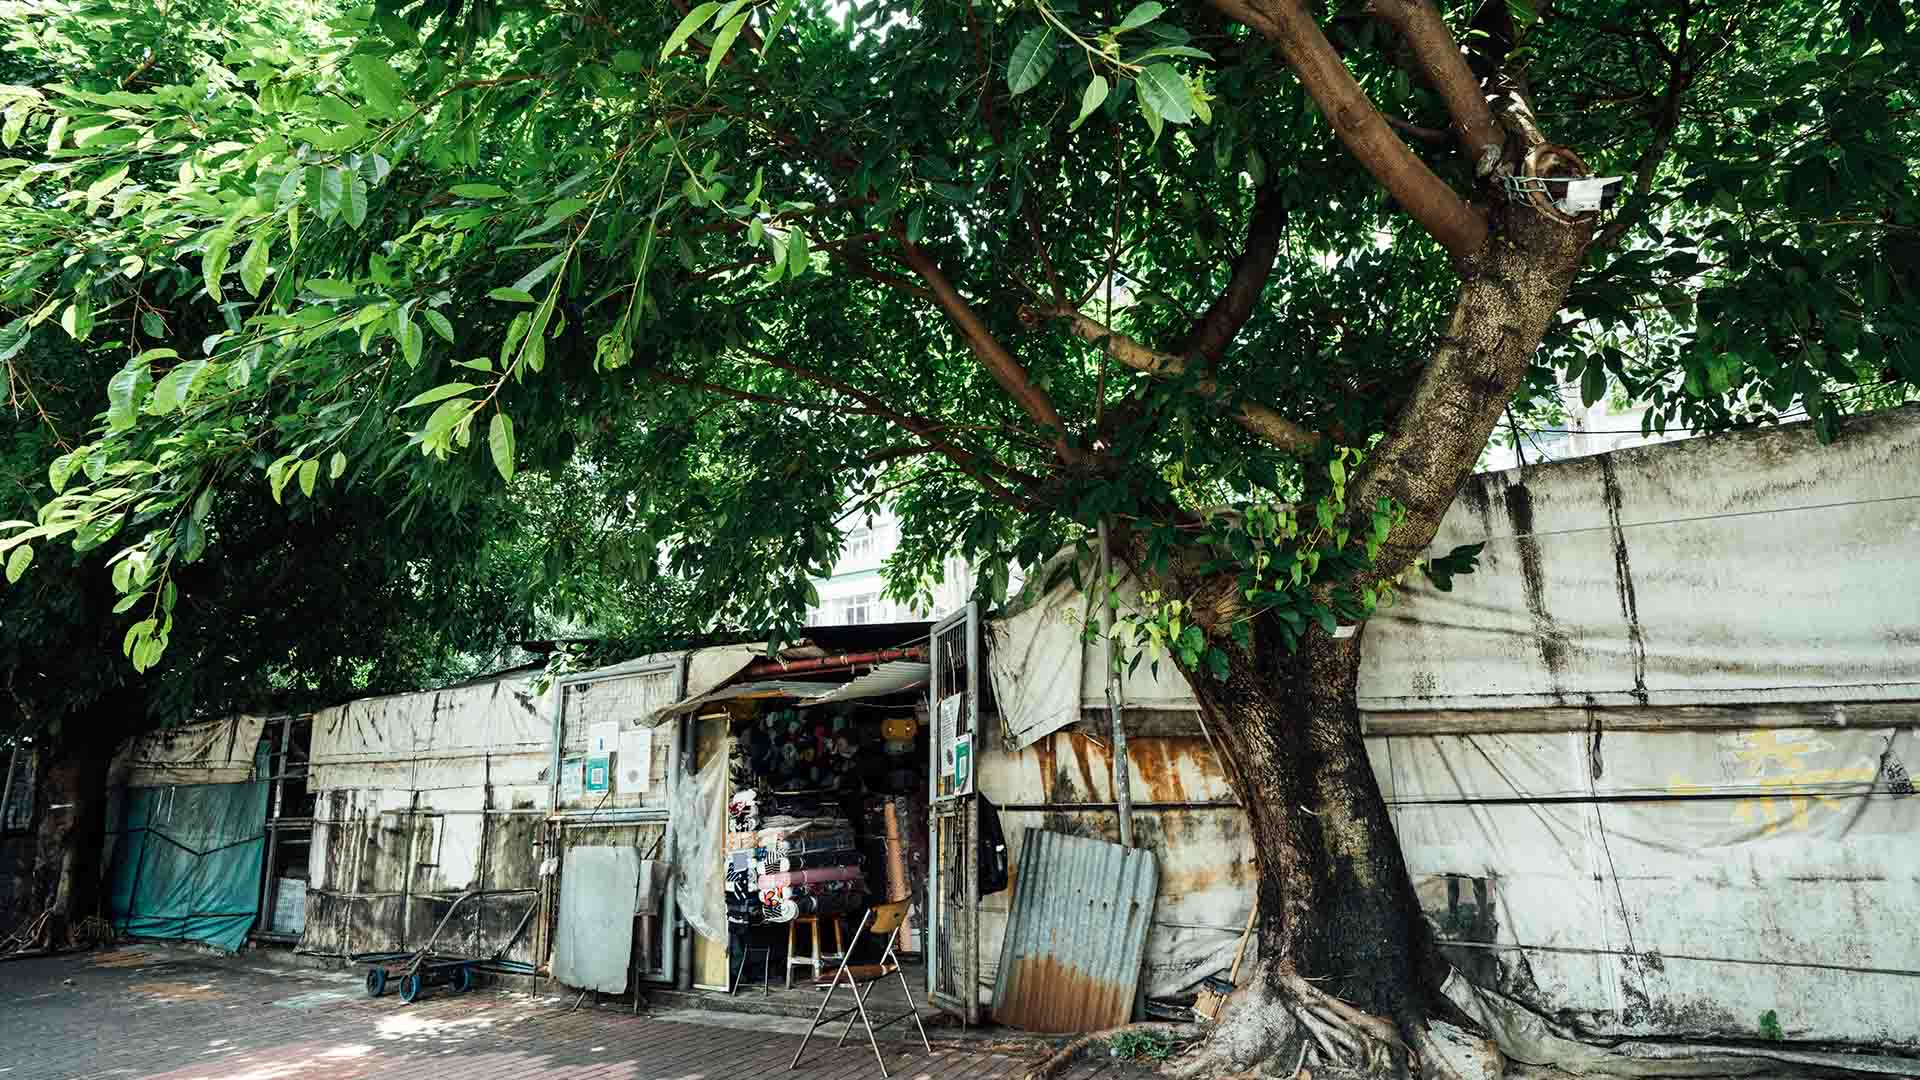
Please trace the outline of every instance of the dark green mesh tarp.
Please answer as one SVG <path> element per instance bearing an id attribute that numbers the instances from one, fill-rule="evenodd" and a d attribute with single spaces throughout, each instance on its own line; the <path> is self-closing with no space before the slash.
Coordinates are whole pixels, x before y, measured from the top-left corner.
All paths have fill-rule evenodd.
<path id="1" fill-rule="evenodd" d="M 124 793 L 113 867 L 110 907 L 114 927 L 126 937 L 197 941 L 232 952 L 243 944 L 256 916 L 263 870 L 268 783 L 258 782 L 129 788 Z M 256 776 L 268 772 L 264 749 L 256 761 Z"/>

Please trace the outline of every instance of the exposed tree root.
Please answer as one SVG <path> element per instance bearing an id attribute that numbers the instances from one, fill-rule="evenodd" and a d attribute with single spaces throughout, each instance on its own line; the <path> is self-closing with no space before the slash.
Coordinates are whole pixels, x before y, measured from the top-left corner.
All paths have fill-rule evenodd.
<path id="1" fill-rule="evenodd" d="M 1310 1073 L 1318 1080 L 1340 1077 L 1418 1077 L 1422 1080 L 1478 1080 L 1482 1073 L 1458 1068 L 1456 1060 L 1473 1057 L 1441 1044 L 1425 1025 L 1404 1032 L 1394 1022 L 1365 1012 L 1325 992 L 1288 969 L 1257 970 L 1251 981 L 1236 993 L 1206 1041 L 1193 1052 L 1163 1070 L 1175 1080 L 1220 1080 L 1225 1077 L 1290 1078 Z"/>
<path id="2" fill-rule="evenodd" d="M 1166 1035 L 1175 1039 L 1189 1039 L 1196 1033 L 1192 1025 L 1169 1023 L 1146 1022 L 1120 1026 L 1087 1034 L 1076 1038 L 1033 1067 L 1024 1075 L 1023 1080 L 1046 1080 L 1059 1074 L 1081 1059 L 1090 1051 L 1100 1047 L 1127 1033 L 1149 1033 Z"/>

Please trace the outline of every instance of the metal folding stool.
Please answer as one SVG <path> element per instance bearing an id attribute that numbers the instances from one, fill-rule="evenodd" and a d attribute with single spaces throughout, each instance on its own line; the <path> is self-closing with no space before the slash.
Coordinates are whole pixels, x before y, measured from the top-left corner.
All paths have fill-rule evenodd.
<path id="1" fill-rule="evenodd" d="M 847 1024 L 835 1046 L 843 1046 L 852 1029 L 855 1015 L 865 1027 L 883 1077 L 890 1078 L 875 1032 L 911 1016 L 929 1055 L 931 1048 L 908 984 L 895 952 L 897 932 L 906 915 L 907 901 L 903 900 L 871 908 L 862 919 L 851 946 L 842 956 L 826 994 L 790 1066 L 790 1070 L 798 1067 L 811 1036 L 819 1026 L 847 1016 Z M 872 987 L 890 976 L 898 976 L 908 1005 L 908 1012 L 884 1021 L 876 1027 L 864 1008 Z M 869 932 L 884 937 L 888 944 L 878 964 L 853 965 L 846 962 Z M 854 1006 L 826 1017 L 826 1010 L 843 981 L 848 985 L 855 998 Z"/>

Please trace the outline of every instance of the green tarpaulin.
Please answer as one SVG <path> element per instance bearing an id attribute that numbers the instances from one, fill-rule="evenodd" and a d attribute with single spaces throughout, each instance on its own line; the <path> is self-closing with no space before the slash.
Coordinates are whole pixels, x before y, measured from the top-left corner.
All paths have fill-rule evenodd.
<path id="1" fill-rule="evenodd" d="M 124 793 L 114 861 L 110 908 L 115 928 L 128 937 L 201 942 L 230 952 L 239 949 L 256 917 L 264 860 L 264 828 L 268 794 L 267 781 L 129 788 Z M 256 760 L 255 776 L 268 773 L 264 748 Z"/>

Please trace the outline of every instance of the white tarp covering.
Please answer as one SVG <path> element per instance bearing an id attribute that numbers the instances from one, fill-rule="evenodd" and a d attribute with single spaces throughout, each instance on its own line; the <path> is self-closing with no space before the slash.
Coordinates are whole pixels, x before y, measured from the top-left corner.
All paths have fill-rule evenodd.
<path id="1" fill-rule="evenodd" d="M 546 704 L 533 691 L 534 673 L 527 672 L 441 690 L 361 700 L 315 713 L 311 747 L 312 787 L 322 791 L 341 789 L 387 789 L 411 792 L 478 790 L 490 784 L 498 791 L 538 799 L 537 806 L 545 806 L 545 776 L 552 744 L 552 719 Z"/>
<path id="2" fill-rule="evenodd" d="M 1903 930 L 1920 910 L 1920 877 L 1908 837 L 1920 832 L 1920 805 L 1907 770 L 1920 759 L 1920 735 L 1905 727 L 1375 737 L 1370 746 L 1422 906 L 1466 976 L 1593 1038 L 1610 1039 L 1694 1034 L 1763 1039 L 1769 1011 L 1787 1039 L 1920 1048 L 1920 940 Z"/>
<path id="3" fill-rule="evenodd" d="M 1367 627 L 1360 690 L 1362 710 L 1441 710 L 1594 705 L 1616 706 L 1878 701 L 1920 698 L 1920 431 L 1920 410 L 1910 407 L 1851 420 L 1835 443 L 1821 447 L 1807 425 L 1666 444 L 1471 478 L 1443 523 L 1431 551 L 1485 541 L 1479 573 L 1459 579 L 1450 594 L 1417 584 L 1403 605 L 1381 612 Z"/>
<path id="4" fill-rule="evenodd" d="M 238 716 L 165 728 L 131 740 L 123 746 L 112 768 L 113 783 L 136 787 L 150 787 L 245 782 L 254 779 L 255 754 L 267 718 L 258 716 Z"/>
<path id="5" fill-rule="evenodd" d="M 309 870 L 308 910 L 300 950 L 335 955 L 420 947 L 434 930 L 452 897 L 469 890 L 479 893 L 435 946 L 445 951 L 481 956 L 504 946 L 539 886 L 535 844 L 548 802 L 553 727 L 550 699 L 534 695 L 534 672 L 520 672 L 441 690 L 362 700 L 318 712 L 312 723 L 310 784 L 317 797 Z M 510 958 L 531 961 L 530 939 L 522 936 Z"/>
<path id="6" fill-rule="evenodd" d="M 1805 427 L 1682 442 L 1474 478 L 1442 527 L 1434 551 L 1486 540 L 1481 570 L 1443 594 L 1421 583 L 1366 628 L 1360 691 L 1368 744 L 1424 909 L 1464 978 L 1454 984 L 1520 1061 L 1591 1067 L 1591 1039 L 1643 1060 L 1628 1071 L 1689 1072 L 1671 1061 L 1679 1041 L 1701 1038 L 1920 1050 L 1920 946 L 1907 928 L 1920 911 L 1920 873 L 1911 847 L 1920 819 L 1912 776 L 1920 755 L 1920 407 L 1851 420 L 1837 444 L 1821 447 Z M 1077 662 L 1082 603 L 1068 585 L 1047 599 L 1058 619 L 1019 612 L 995 625 L 995 694 L 1020 740 L 1078 718 L 1069 683 L 1098 666 Z M 1199 813 L 1152 844 L 1176 867 L 1186 843 L 1237 851 Z M 1155 922 L 1228 926 L 1247 909 L 1244 889 L 1237 904 L 1195 895 L 1177 918 L 1159 911 Z M 1084 792 L 1040 788 L 1054 804 L 1106 800 L 1104 772 L 1084 768 Z M 992 758 L 982 758 L 983 791 L 1002 802 L 1032 798 L 1027 782 L 1009 799 Z M 1808 1052 L 1748 1048 L 1752 1056 L 1809 1062 Z M 1150 941 L 1149 964 L 1174 954 Z"/>
<path id="7" fill-rule="evenodd" d="M 1086 643 L 1084 629 L 1099 616 L 1070 578 L 1062 576 L 1055 586 L 988 624 L 987 664 L 1009 749 L 1021 749 L 1079 719 L 1083 709 L 1106 709 L 1106 646 Z M 1125 706 L 1161 710 L 1197 710 L 1189 688 L 1170 663 L 1162 663 L 1156 673 L 1151 663 L 1143 663 L 1121 678 Z M 1124 606 L 1135 603 L 1141 586 L 1129 572 L 1115 590 Z M 1051 566 L 1033 578 L 1035 592 L 1052 574 Z"/>

